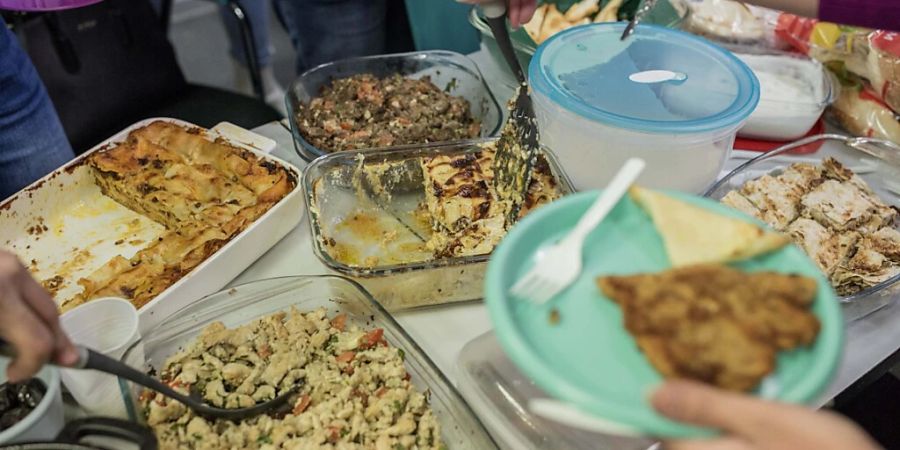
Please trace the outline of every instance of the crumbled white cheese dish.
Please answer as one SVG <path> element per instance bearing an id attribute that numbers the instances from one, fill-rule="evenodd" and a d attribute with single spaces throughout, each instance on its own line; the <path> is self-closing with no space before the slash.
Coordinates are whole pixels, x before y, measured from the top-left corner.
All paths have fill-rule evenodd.
<path id="1" fill-rule="evenodd" d="M 145 392 L 142 398 L 146 419 L 156 434 L 162 449 L 314 449 L 439 450 L 447 448 L 441 441 L 441 428 L 428 404 L 429 393 L 416 391 L 404 366 L 402 350 L 386 345 L 382 329 L 364 330 L 347 323 L 346 314 L 328 318 L 324 309 L 303 313 L 293 309 L 256 320 L 238 328 L 228 329 L 219 321 L 207 327 L 196 340 L 166 362 L 161 373 L 162 380 L 181 392 L 198 391 L 211 405 L 230 408 L 246 407 L 271 399 L 298 384 L 302 385 L 288 412 L 277 415 L 265 415 L 237 422 L 203 419 L 178 402 L 152 392 Z"/>

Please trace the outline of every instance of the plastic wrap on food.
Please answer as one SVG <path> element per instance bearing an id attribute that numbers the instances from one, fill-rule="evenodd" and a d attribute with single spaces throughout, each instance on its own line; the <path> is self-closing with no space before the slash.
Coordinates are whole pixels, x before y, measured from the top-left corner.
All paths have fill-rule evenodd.
<path id="1" fill-rule="evenodd" d="M 745 43 L 762 41 L 765 36 L 764 22 L 757 17 L 751 7 L 739 2 L 728 0 L 693 0 L 688 3 L 691 11 L 686 29 L 693 33 L 728 42 Z"/>
<path id="2" fill-rule="evenodd" d="M 865 28 L 844 26 L 788 14 L 780 14 L 775 31 L 776 38 L 790 47 L 826 64 L 842 78 L 863 78 L 871 87 L 871 93 L 894 111 L 900 111 L 900 33 L 885 31 L 875 31 Z"/>
<path id="3" fill-rule="evenodd" d="M 869 34 L 868 39 L 871 50 L 867 61 L 868 73 L 867 77 L 873 88 L 893 111 L 900 112 L 900 33 L 881 31 L 877 31 Z"/>
<path id="4" fill-rule="evenodd" d="M 900 117 L 895 113 L 871 91 L 866 88 L 844 88 L 837 100 L 831 107 L 831 111 L 845 129 L 855 135 L 884 138 L 896 142 L 900 142 Z"/>

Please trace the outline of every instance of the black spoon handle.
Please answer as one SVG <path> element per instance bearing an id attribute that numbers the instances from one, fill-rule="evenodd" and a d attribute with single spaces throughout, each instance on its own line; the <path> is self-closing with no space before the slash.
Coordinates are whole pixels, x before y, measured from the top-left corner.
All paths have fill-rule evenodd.
<path id="1" fill-rule="evenodd" d="M 494 2 L 483 4 L 486 19 L 494 37 L 508 65 L 520 84 L 525 83 L 525 77 L 514 50 L 506 23 L 507 16 L 506 11 L 505 0 L 499 0 Z"/>
<path id="2" fill-rule="evenodd" d="M 212 407 L 180 393 L 157 379 L 114 359 L 81 346 L 76 346 L 80 355 L 79 361 L 71 368 L 96 370 L 123 378 L 179 401 L 201 415 L 209 417 L 231 420 L 239 420 L 262 414 L 283 405 L 298 388 L 297 386 L 270 401 L 246 408 L 236 409 L 229 409 Z M 0 355 L 9 356 L 15 356 L 15 350 L 0 337 Z"/>

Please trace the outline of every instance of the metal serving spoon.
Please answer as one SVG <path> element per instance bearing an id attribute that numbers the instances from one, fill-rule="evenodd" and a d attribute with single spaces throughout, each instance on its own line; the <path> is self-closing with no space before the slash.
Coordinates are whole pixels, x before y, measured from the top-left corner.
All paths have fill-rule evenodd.
<path id="1" fill-rule="evenodd" d="M 215 407 L 207 405 L 193 394 L 189 396 L 179 393 L 159 380 L 114 359 L 80 345 L 76 345 L 79 355 L 79 361 L 70 369 L 96 370 L 123 378 L 155 391 L 180 402 L 204 417 L 236 421 L 275 411 L 287 403 L 290 397 L 298 391 L 300 384 L 296 385 L 290 390 L 271 400 L 247 408 L 229 409 Z M 0 355 L 14 357 L 16 353 L 14 348 L 0 337 Z"/>

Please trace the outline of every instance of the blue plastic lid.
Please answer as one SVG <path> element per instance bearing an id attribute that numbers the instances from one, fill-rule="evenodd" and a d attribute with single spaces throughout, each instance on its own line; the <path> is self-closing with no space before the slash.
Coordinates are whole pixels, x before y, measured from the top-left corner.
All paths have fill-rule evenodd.
<path id="1" fill-rule="evenodd" d="M 540 46 L 530 62 L 529 77 L 533 90 L 548 97 L 554 102 L 581 116 L 613 126 L 653 133 L 693 133 L 711 131 L 736 125 L 748 117 L 759 101 L 759 83 L 751 69 L 729 52 L 701 38 L 682 32 L 652 25 L 638 25 L 630 38 L 620 41 L 625 23 L 604 23 L 575 27 L 556 34 Z"/>

